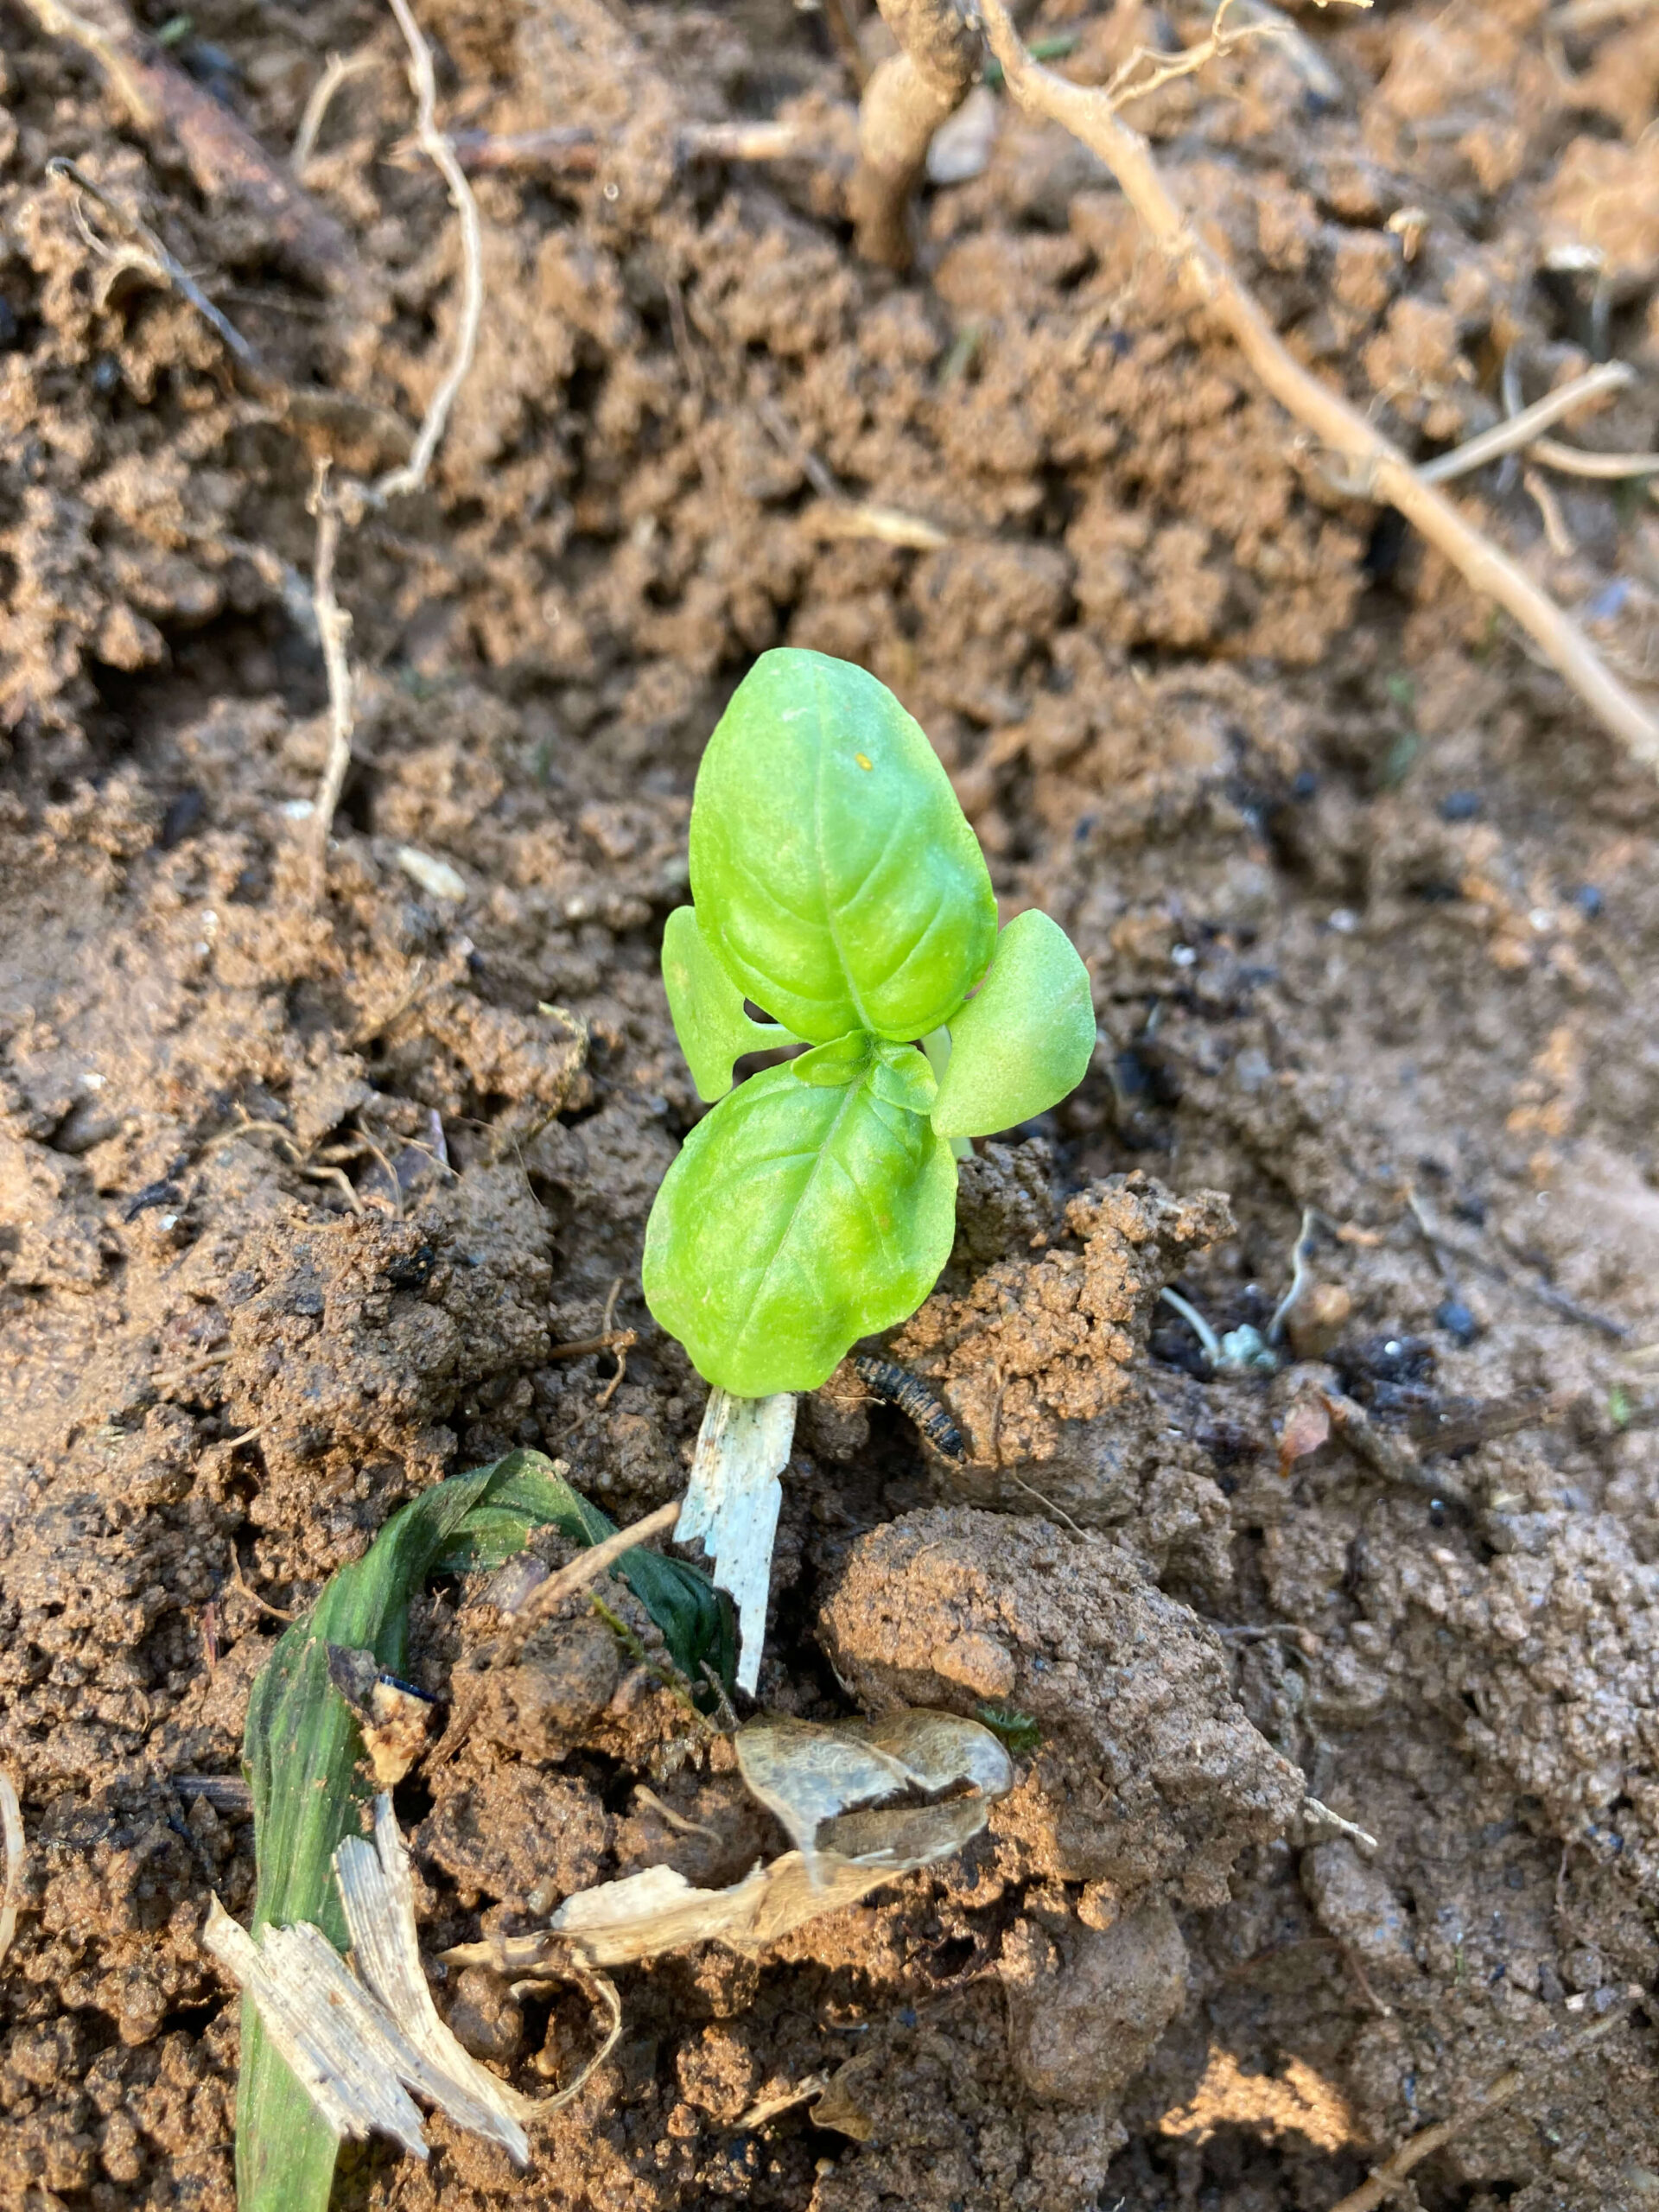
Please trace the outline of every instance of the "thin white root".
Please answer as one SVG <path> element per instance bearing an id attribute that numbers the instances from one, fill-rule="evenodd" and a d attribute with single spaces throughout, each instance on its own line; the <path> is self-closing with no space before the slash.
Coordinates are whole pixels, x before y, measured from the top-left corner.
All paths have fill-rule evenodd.
<path id="1" fill-rule="evenodd" d="M 322 124 L 335 95 L 343 84 L 378 66 L 378 56 L 364 52 L 346 58 L 330 52 L 323 72 L 308 99 L 296 136 L 289 164 L 297 177 L 302 175 L 313 154 Z"/>
<path id="2" fill-rule="evenodd" d="M 458 217 L 462 250 L 462 296 L 455 347 L 451 364 L 432 397 L 408 462 L 379 479 L 372 490 L 377 503 L 422 489 L 446 428 L 450 410 L 474 361 L 483 308 L 483 260 L 481 232 L 475 199 L 451 140 L 436 127 L 436 86 L 431 52 L 405 0 L 388 0 L 410 52 L 409 75 L 417 104 L 416 140 L 443 176 Z"/>
<path id="3" fill-rule="evenodd" d="M 319 465 L 309 506 L 317 521 L 313 596 L 315 618 L 325 664 L 329 705 L 329 744 L 323 772 L 318 789 L 311 828 L 314 886 L 319 898 L 326 882 L 328 844 L 334 818 L 350 765 L 354 723 L 353 683 L 347 646 L 352 622 L 337 603 L 334 579 L 341 524 L 340 507 L 327 488 L 326 463 Z"/>
<path id="4" fill-rule="evenodd" d="M 1491 428 L 1443 454 L 1418 465 L 1416 474 L 1422 483 L 1436 484 L 1452 480 L 1522 446 L 1535 446 L 1541 432 L 1592 399 L 1628 386 L 1634 379 L 1634 372 L 1623 362 L 1602 364 Z"/>

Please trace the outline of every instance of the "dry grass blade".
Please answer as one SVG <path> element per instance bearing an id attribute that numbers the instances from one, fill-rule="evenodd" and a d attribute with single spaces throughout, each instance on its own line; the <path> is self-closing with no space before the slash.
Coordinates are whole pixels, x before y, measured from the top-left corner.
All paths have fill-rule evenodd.
<path id="1" fill-rule="evenodd" d="M 1367 496 L 1393 505 L 1443 554 L 1476 590 L 1494 599 L 1515 619 L 1565 680 L 1638 762 L 1659 774 L 1659 721 L 1611 671 L 1577 625 L 1433 485 L 1424 482 L 1401 451 L 1339 393 L 1329 388 L 1291 355 L 1229 263 L 1205 238 L 1171 194 L 1145 139 L 1121 119 L 1100 91 L 1075 85 L 1032 60 L 1002 0 L 978 0 L 988 36 L 1013 96 L 1028 111 L 1058 122 L 1107 164 L 1155 245 L 1181 275 L 1192 292 L 1227 329 L 1266 390 L 1334 454 L 1351 464 Z"/>
<path id="2" fill-rule="evenodd" d="M 0 1892 L 0 1961 L 3 1961 L 14 1939 L 18 1915 L 22 1900 L 23 1873 L 26 1862 L 26 1843 L 18 1796 L 9 1770 L 0 1767 L 0 1841 L 4 1847 L 4 1882 Z"/>
<path id="3" fill-rule="evenodd" d="M 203 1944 L 252 1999 L 268 2032 L 337 2139 L 382 2133 L 419 2159 L 428 2157 L 420 2113 L 405 2090 L 412 2090 L 459 2126 L 501 2147 L 521 2170 L 530 2163 L 525 2124 L 569 2102 L 608 2056 L 621 2032 L 620 2005 L 613 1986 L 596 1974 L 586 1985 L 605 2002 L 609 2017 L 601 2046 L 563 2089 L 547 2099 L 526 2099 L 466 2052 L 435 2008 L 421 1961 L 408 1853 L 386 1793 L 376 1799 L 374 1840 L 347 1836 L 334 1853 L 334 1870 L 350 1936 L 353 1972 L 316 1926 L 308 1922 L 266 1928 L 257 1943 L 213 1899 Z"/>

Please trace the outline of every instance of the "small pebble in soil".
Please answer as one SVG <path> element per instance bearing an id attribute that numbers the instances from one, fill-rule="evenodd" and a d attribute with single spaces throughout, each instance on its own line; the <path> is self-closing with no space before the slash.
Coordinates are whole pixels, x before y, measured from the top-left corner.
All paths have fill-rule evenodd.
<path id="1" fill-rule="evenodd" d="M 1440 802 L 1439 810 L 1442 819 L 1451 824 L 1478 819 L 1484 810 L 1484 800 L 1478 792 L 1467 790 L 1457 790 L 1449 793 Z"/>
<path id="2" fill-rule="evenodd" d="M 1459 1299 L 1448 1298 L 1437 1309 L 1435 1318 L 1437 1325 L 1445 1331 L 1461 1346 L 1469 1346 L 1479 1334 L 1479 1325 L 1471 1309 Z"/>
<path id="3" fill-rule="evenodd" d="M 1580 913 L 1589 919 L 1599 918 L 1605 910 L 1605 897 L 1599 887 L 1587 884 L 1580 887 L 1573 895 L 1573 904 Z"/>

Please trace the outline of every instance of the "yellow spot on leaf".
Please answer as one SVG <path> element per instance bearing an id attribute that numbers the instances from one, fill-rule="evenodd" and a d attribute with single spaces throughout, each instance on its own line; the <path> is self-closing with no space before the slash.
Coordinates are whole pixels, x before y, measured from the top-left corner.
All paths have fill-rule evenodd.
<path id="1" fill-rule="evenodd" d="M 873 763 L 863 753 L 860 752 L 855 755 L 857 765 L 865 771 L 870 771 L 873 767 Z"/>

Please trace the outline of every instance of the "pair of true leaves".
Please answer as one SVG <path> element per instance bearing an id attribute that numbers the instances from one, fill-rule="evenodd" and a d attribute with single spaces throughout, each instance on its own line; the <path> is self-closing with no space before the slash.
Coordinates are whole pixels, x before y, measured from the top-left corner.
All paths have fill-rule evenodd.
<path id="1" fill-rule="evenodd" d="M 1041 912 L 1026 912 L 998 934 L 995 899 L 978 842 L 924 733 L 881 683 L 857 666 L 804 650 L 766 652 L 740 686 L 706 749 L 696 783 L 689 839 L 693 905 L 670 916 L 662 960 L 671 1012 L 700 1097 L 721 1103 L 692 1131 L 661 1187 L 648 1224 L 643 1282 L 652 1313 L 683 1344 L 705 1379 L 745 1397 L 816 1389 L 858 1338 L 908 1318 L 932 1287 L 953 1243 L 957 1167 L 950 1141 L 1011 1128 L 1052 1106 L 1082 1078 L 1096 1039 L 1088 974 L 1065 933 Z M 736 1058 L 799 1042 L 810 1049 L 731 1087 Z"/>

